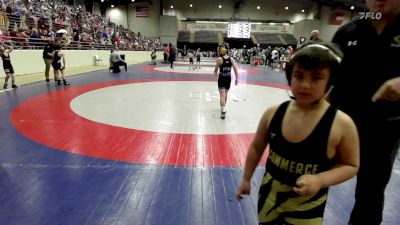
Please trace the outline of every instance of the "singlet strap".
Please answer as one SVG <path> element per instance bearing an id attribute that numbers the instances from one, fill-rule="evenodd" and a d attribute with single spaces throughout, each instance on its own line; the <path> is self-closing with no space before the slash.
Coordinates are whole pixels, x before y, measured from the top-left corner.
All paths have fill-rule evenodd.
<path id="1" fill-rule="evenodd" d="M 291 101 L 290 100 L 285 102 L 284 102 L 279 106 L 274 115 L 271 121 L 268 129 L 270 134 L 272 132 L 275 133 L 280 133 L 281 125 L 286 111 Z"/>
<path id="2" fill-rule="evenodd" d="M 329 139 L 330 131 L 335 117 L 337 112 L 337 109 L 331 105 L 330 105 L 321 119 L 313 131 L 309 136 L 309 138 L 315 138 L 319 140 L 319 141 L 323 141 L 323 143 Z M 322 137 L 327 140 L 321 140 Z"/>

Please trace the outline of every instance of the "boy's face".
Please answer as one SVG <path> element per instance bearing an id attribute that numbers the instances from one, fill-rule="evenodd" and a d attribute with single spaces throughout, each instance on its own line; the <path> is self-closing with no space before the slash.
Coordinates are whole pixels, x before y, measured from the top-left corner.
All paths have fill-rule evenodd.
<path id="1" fill-rule="evenodd" d="M 298 103 L 303 104 L 311 104 L 316 101 L 321 99 L 327 90 L 327 87 L 330 76 L 330 69 L 326 66 L 322 66 L 317 69 L 305 69 L 297 63 L 294 66 L 291 77 L 291 86 L 292 92 Z"/>

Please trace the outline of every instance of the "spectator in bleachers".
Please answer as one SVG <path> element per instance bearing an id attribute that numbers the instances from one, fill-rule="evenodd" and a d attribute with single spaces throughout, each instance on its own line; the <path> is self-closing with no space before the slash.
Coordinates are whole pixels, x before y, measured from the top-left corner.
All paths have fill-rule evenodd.
<path id="1" fill-rule="evenodd" d="M 17 45 L 24 47 L 28 46 L 28 40 L 29 36 L 27 35 L 23 29 L 18 30 L 17 26 L 14 26 L 11 32 L 10 31 L 10 36 L 13 38 Z"/>
<path id="2" fill-rule="evenodd" d="M 100 46 L 105 45 L 111 45 L 114 40 L 111 36 L 115 37 L 114 33 L 118 35 L 117 42 L 120 46 L 120 48 L 140 50 L 150 50 L 153 48 L 160 49 L 160 42 L 148 39 L 141 34 L 137 35 L 122 26 L 117 26 L 108 19 L 90 13 L 85 11 L 81 8 L 75 8 L 64 3 L 64 1 L 59 0 L 47 1 L 31 0 L 27 2 L 27 0 L 15 0 L 11 1 L 6 1 L 3 6 L 4 10 L 8 12 L 8 18 L 10 23 L 9 27 L 10 31 L 15 27 L 23 27 L 26 25 L 29 29 L 34 28 L 38 29 L 40 39 L 46 39 L 50 37 L 44 34 L 43 28 L 51 35 L 56 31 L 62 28 L 71 33 L 73 29 L 78 30 L 80 34 L 85 33 L 91 37 L 89 41 L 88 38 L 82 38 L 79 40 L 88 43 L 85 48 L 91 48 L 92 45 Z M 108 31 L 107 35 L 103 36 L 104 40 L 101 39 L 101 32 Z M 29 31 L 25 31 L 29 38 L 31 35 Z"/>
<path id="3" fill-rule="evenodd" d="M 45 29 L 39 29 L 39 35 L 40 39 L 45 40 L 50 40 L 50 38 L 47 30 Z"/>
<path id="4" fill-rule="evenodd" d="M 121 44 L 121 39 L 118 32 L 116 34 L 115 32 L 114 40 L 114 44 L 118 46 Z"/>
<path id="5" fill-rule="evenodd" d="M 50 27 L 50 19 L 49 19 L 47 10 L 45 10 L 43 14 L 42 13 L 38 21 L 38 28 L 40 29 L 44 29 L 48 31 L 49 31 Z"/>
<path id="6" fill-rule="evenodd" d="M 80 40 L 80 36 L 78 30 L 74 29 L 73 32 L 73 41 L 75 42 L 79 42 Z"/>
<path id="7" fill-rule="evenodd" d="M 9 46 L 13 45 L 13 43 L 10 36 L 10 32 L 8 31 L 6 31 L 3 33 L 2 34 L 0 30 L 0 42 L 6 45 L 10 45 Z"/>
<path id="8" fill-rule="evenodd" d="M 13 5 L 11 2 L 7 4 L 6 8 L 6 12 L 7 14 L 11 14 L 13 10 Z"/>
<path id="9" fill-rule="evenodd" d="M 65 23 L 64 18 L 60 15 L 56 14 L 55 22 L 55 26 L 60 29 L 64 28 Z"/>
<path id="10" fill-rule="evenodd" d="M 40 42 L 40 38 L 38 30 L 36 28 L 32 28 L 30 37 L 29 38 L 29 45 L 34 46 L 40 45 L 39 40 Z"/>

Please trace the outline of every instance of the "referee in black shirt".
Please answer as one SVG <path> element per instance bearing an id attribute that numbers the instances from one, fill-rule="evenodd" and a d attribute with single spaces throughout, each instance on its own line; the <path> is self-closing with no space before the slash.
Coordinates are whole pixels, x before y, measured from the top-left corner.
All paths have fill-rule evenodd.
<path id="1" fill-rule="evenodd" d="M 57 40 L 55 38 L 54 41 L 49 41 L 45 46 L 43 52 L 43 58 L 45 65 L 45 74 L 46 82 L 50 82 L 49 75 L 49 73 L 53 59 L 53 55 L 52 53 L 54 50 L 55 45 L 59 44 Z"/>
<path id="2" fill-rule="evenodd" d="M 344 54 L 342 62 L 341 75 L 337 78 L 336 85 L 331 95 L 332 104 L 350 115 L 356 123 L 360 137 L 360 167 L 357 177 L 357 183 L 355 195 L 356 202 L 352 212 L 349 224 L 354 225 L 379 225 L 382 220 L 382 213 L 384 205 L 384 190 L 390 178 L 394 161 L 400 141 L 400 63 L 399 59 L 400 53 L 400 0 L 366 0 L 367 6 L 374 18 L 381 19 L 361 18 L 353 21 L 340 28 L 336 33 L 332 41 L 339 44 Z"/>

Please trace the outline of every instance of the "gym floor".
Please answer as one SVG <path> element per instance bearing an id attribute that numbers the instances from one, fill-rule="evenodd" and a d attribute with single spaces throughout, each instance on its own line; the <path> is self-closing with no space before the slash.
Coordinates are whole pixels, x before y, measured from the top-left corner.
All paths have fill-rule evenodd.
<path id="1" fill-rule="evenodd" d="M 41 80 L 43 75 L 35 75 L 33 79 L 18 84 L 28 83 L 15 89 L 0 90 L 0 224 L 7 225 L 80 224 L 190 225 L 257 225 L 256 201 L 267 150 L 255 173 L 252 182 L 252 194 L 239 202 L 235 198 L 235 191 L 241 179 L 247 150 L 252 139 L 262 113 L 270 106 L 289 99 L 284 73 L 257 66 L 239 65 L 240 81 L 238 86 L 231 85 L 227 106 L 227 116 L 225 120 L 220 119 L 219 98 L 216 79 L 213 75 L 214 60 L 204 58 L 200 68 L 189 71 L 187 63 L 178 61 L 171 70 L 166 63 L 150 66 L 146 63 L 129 65 L 128 72 L 110 73 L 107 69 L 91 68 L 75 69 L 76 75 L 67 77 L 71 86 L 58 86 L 53 81 L 49 84 Z M 324 219 L 324 225 L 345 225 L 352 209 L 355 179 L 331 188 Z M 387 189 L 383 225 L 400 225 L 400 191 L 400 161 L 397 160 Z M 17 82 L 28 77 L 17 77 Z"/>

